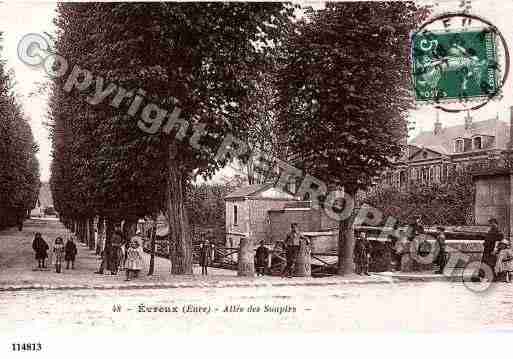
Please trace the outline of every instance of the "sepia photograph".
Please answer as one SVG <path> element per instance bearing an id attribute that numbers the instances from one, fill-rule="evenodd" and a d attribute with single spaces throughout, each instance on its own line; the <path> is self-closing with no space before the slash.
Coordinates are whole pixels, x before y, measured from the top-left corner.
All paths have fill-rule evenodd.
<path id="1" fill-rule="evenodd" d="M 507 356 L 513 325 L 513 87 L 510 71 L 510 48 L 513 44 L 513 2 L 509 0 L 305 1 L 284 2 L 92 2 L 0 1 L 0 358 L 15 358 L 28 352 L 37 357 L 99 356 L 278 357 L 393 356 Z M 447 351 L 453 335 L 470 335 L 454 353 Z"/>

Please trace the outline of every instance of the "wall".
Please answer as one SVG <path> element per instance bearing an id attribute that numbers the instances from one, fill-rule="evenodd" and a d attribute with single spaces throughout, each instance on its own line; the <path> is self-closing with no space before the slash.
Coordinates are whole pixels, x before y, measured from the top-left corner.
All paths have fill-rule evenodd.
<path id="1" fill-rule="evenodd" d="M 247 234 L 249 229 L 249 222 L 248 201 L 244 200 L 239 200 L 235 201 L 225 201 L 226 221 L 226 241 L 225 245 L 229 247 L 237 247 L 239 243 L 242 234 Z M 237 214 L 238 220 L 237 225 L 234 225 L 234 214 L 233 208 L 236 204 L 237 208 Z"/>
<path id="2" fill-rule="evenodd" d="M 319 209 L 303 208 L 304 209 L 296 208 L 289 208 L 279 211 L 270 211 L 269 216 L 271 233 L 270 238 L 271 242 L 274 243 L 278 240 L 284 240 L 287 234 L 290 230 L 291 223 L 298 223 L 300 232 L 315 232 L 324 231 L 330 229 L 334 229 L 338 228 L 338 222 L 328 217 L 323 210 Z"/>
<path id="3" fill-rule="evenodd" d="M 260 200 L 249 200 L 249 212 L 250 232 L 251 238 L 253 238 L 255 244 L 263 240 L 268 244 L 274 242 L 272 239 L 274 235 L 274 231 L 271 226 L 270 216 L 269 215 L 270 211 L 282 210 L 290 200 L 259 199 Z"/>
<path id="4" fill-rule="evenodd" d="M 499 223 L 499 228 L 508 236 L 510 232 L 510 208 L 511 204 L 510 195 L 510 174 L 497 174 L 493 175 L 475 177 L 475 182 L 476 193 L 474 210 L 476 224 L 487 224 L 488 220 L 493 217 L 497 219 Z"/>

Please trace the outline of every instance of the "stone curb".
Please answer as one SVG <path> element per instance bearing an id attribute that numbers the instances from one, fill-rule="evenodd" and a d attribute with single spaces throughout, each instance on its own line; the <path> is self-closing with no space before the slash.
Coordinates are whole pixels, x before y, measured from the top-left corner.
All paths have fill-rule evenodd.
<path id="1" fill-rule="evenodd" d="M 302 286 L 330 286 L 354 284 L 390 284 L 398 282 L 393 278 L 376 278 L 372 280 L 361 279 L 322 281 L 298 281 L 276 282 L 245 282 L 241 281 L 235 282 L 224 282 L 202 283 L 184 282 L 142 283 L 134 283 L 91 285 L 44 285 L 40 284 L 20 285 L 6 285 L 0 287 L 0 292 L 7 291 L 42 290 L 109 290 L 146 289 L 168 289 L 191 288 L 239 288 L 262 287 L 279 287 Z"/>

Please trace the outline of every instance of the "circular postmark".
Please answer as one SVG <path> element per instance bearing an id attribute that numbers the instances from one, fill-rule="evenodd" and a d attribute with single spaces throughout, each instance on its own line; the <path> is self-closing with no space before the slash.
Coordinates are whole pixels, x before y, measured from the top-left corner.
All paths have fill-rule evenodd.
<path id="1" fill-rule="evenodd" d="M 484 106 L 491 100 L 500 98 L 502 90 L 509 73 L 510 62 L 509 51 L 504 37 L 498 29 L 492 23 L 478 16 L 466 13 L 447 13 L 433 18 L 423 24 L 411 37 L 411 51 L 412 79 L 417 103 L 432 105 L 446 112 L 458 112 L 478 109 Z"/>

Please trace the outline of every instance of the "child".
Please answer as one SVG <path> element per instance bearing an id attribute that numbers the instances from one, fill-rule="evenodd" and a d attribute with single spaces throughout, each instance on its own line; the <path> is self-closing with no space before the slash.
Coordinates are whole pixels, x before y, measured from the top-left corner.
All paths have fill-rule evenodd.
<path id="1" fill-rule="evenodd" d="M 200 251 L 200 256 L 199 260 L 201 268 L 202 268 L 202 275 L 207 275 L 208 273 L 208 265 L 210 264 L 211 256 L 211 247 L 209 243 L 208 239 L 205 239 L 204 243 L 201 244 Z"/>
<path id="2" fill-rule="evenodd" d="M 74 263 L 76 256 L 77 252 L 77 248 L 73 240 L 73 239 L 72 235 L 67 241 L 65 247 L 65 256 L 64 260 L 66 261 L 66 269 L 69 269 L 70 265 L 70 261 L 71 263 L 71 269 L 74 269 Z"/>
<path id="3" fill-rule="evenodd" d="M 370 275 L 368 272 L 369 268 L 370 256 L 370 244 L 366 237 L 366 232 L 359 232 L 358 238 L 356 239 L 353 256 L 354 256 L 354 260 L 356 267 L 356 273 L 360 275 L 364 274 L 366 275 Z"/>
<path id="4" fill-rule="evenodd" d="M 64 245 L 63 240 L 61 237 L 57 237 L 54 244 L 53 250 L 54 256 L 54 260 L 56 271 L 56 273 L 61 273 L 61 270 L 62 262 L 64 255 Z"/>
<path id="5" fill-rule="evenodd" d="M 498 245 L 497 251 L 498 251 L 496 264 L 495 267 L 496 274 L 503 277 L 505 281 L 509 283 L 511 280 L 511 275 L 513 271 L 513 252 L 509 243 L 507 240 L 503 239 Z"/>
<path id="6" fill-rule="evenodd" d="M 126 256 L 127 256 L 125 268 L 126 272 L 126 277 L 125 281 L 130 281 L 131 273 L 135 277 L 137 277 L 139 273 L 143 266 L 143 260 L 142 249 L 139 244 L 138 240 L 132 239 L 129 246 L 128 245 Z"/>
<path id="7" fill-rule="evenodd" d="M 49 248 L 48 244 L 44 240 L 42 237 L 41 233 L 37 232 L 35 236 L 34 240 L 32 244 L 33 249 L 35 252 L 35 258 L 38 262 L 38 268 L 40 269 L 45 268 L 45 260 L 48 256 L 47 252 Z"/>
<path id="8" fill-rule="evenodd" d="M 257 276 L 264 276 L 267 270 L 267 265 L 268 261 L 269 253 L 268 249 L 264 246 L 264 241 L 261 241 L 259 246 L 256 251 L 256 255 L 255 257 Z"/>

